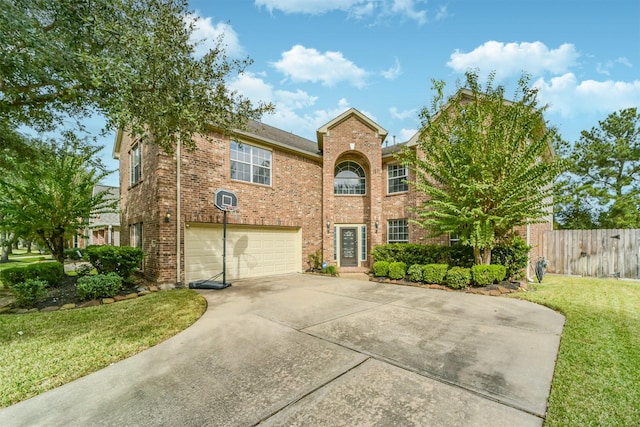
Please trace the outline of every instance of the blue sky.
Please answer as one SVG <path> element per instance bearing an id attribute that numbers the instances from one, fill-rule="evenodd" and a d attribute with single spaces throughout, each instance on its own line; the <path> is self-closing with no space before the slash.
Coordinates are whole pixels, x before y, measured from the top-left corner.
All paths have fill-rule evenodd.
<path id="1" fill-rule="evenodd" d="M 366 114 L 389 132 L 388 143 L 407 141 L 419 129 L 419 111 L 430 104 L 433 96 L 431 79 L 445 80 L 449 94 L 454 92 L 465 71 L 471 68 L 479 68 L 482 83 L 489 72 L 495 71 L 498 83 L 506 85 L 508 96 L 524 70 L 531 75 L 531 84 L 539 88 L 541 104 L 550 104 L 546 119 L 560 130 L 563 139 L 572 142 L 578 140 L 581 130 L 589 130 L 614 111 L 640 105 L 640 0 L 447 0 L 192 0 L 189 5 L 198 18 L 195 36 L 203 50 L 222 33 L 230 57 L 250 57 L 254 62 L 242 76 L 231 76 L 229 86 L 254 101 L 271 101 L 276 107 L 275 113 L 262 117 L 264 122 L 315 141 L 315 130 L 351 106 Z M 109 167 L 118 168 L 111 156 L 114 134 L 99 140 L 105 145 L 104 158 Z M 117 174 L 104 182 L 118 186 Z M 95 119 L 89 126 L 98 131 L 100 120 Z"/>

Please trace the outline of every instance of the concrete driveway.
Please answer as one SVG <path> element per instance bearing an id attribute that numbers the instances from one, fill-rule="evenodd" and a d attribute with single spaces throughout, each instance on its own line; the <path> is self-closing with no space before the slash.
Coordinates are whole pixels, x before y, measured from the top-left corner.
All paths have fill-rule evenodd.
<path id="1" fill-rule="evenodd" d="M 542 426 L 564 318 L 553 310 L 518 300 L 307 275 L 288 275 L 235 282 L 229 289 L 200 291 L 210 303 L 205 314 L 191 327 L 163 343 L 133 357 L 54 390 L 0 411 L 0 426 L 242 426 L 260 425 L 337 426 Z"/>

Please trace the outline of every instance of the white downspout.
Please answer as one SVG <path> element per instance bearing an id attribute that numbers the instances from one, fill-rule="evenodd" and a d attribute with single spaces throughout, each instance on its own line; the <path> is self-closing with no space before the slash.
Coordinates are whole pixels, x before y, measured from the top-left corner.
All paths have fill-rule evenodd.
<path id="1" fill-rule="evenodd" d="M 527 267 L 526 278 L 527 282 L 532 283 L 533 283 L 533 280 L 530 275 L 531 267 L 531 250 L 529 250 L 527 256 Z M 530 225 L 531 224 L 527 223 L 526 228 L 526 242 L 527 246 L 531 247 L 530 238 Z"/>
<path id="2" fill-rule="evenodd" d="M 181 179 L 180 181 L 181 173 L 181 140 L 178 139 L 176 154 L 177 158 L 177 176 L 176 191 L 177 195 L 176 206 L 176 246 L 177 268 L 176 275 L 177 273 L 176 285 L 179 286 L 181 282 L 181 226 L 180 222 L 181 214 Z"/>

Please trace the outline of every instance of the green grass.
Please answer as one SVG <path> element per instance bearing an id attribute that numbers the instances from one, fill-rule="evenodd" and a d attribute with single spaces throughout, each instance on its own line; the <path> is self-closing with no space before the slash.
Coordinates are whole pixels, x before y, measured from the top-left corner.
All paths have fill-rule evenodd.
<path id="1" fill-rule="evenodd" d="M 520 298 L 545 305 L 566 315 L 566 323 L 563 332 L 549 400 L 545 426 L 640 426 L 640 282 L 618 280 L 557 276 L 547 276 L 535 291 L 525 294 L 517 294 Z"/>
<path id="2" fill-rule="evenodd" d="M 140 352 L 165 340 L 183 330 L 197 320 L 206 308 L 206 300 L 194 291 L 185 289 L 154 293 L 143 297 L 113 304 L 75 310 L 15 315 L 0 315 L 0 407 L 8 406 L 64 384 Z"/>

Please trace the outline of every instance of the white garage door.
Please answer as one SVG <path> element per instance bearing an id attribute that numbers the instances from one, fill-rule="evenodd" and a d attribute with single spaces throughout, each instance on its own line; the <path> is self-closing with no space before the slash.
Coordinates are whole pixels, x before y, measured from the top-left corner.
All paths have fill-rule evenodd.
<path id="1" fill-rule="evenodd" d="M 226 279 L 229 280 L 297 272 L 301 271 L 301 234 L 300 229 L 281 229 L 227 225 Z M 188 224 L 185 233 L 185 274 L 187 283 L 196 280 L 208 279 L 222 272 L 223 252 L 223 226 L 219 225 Z"/>

